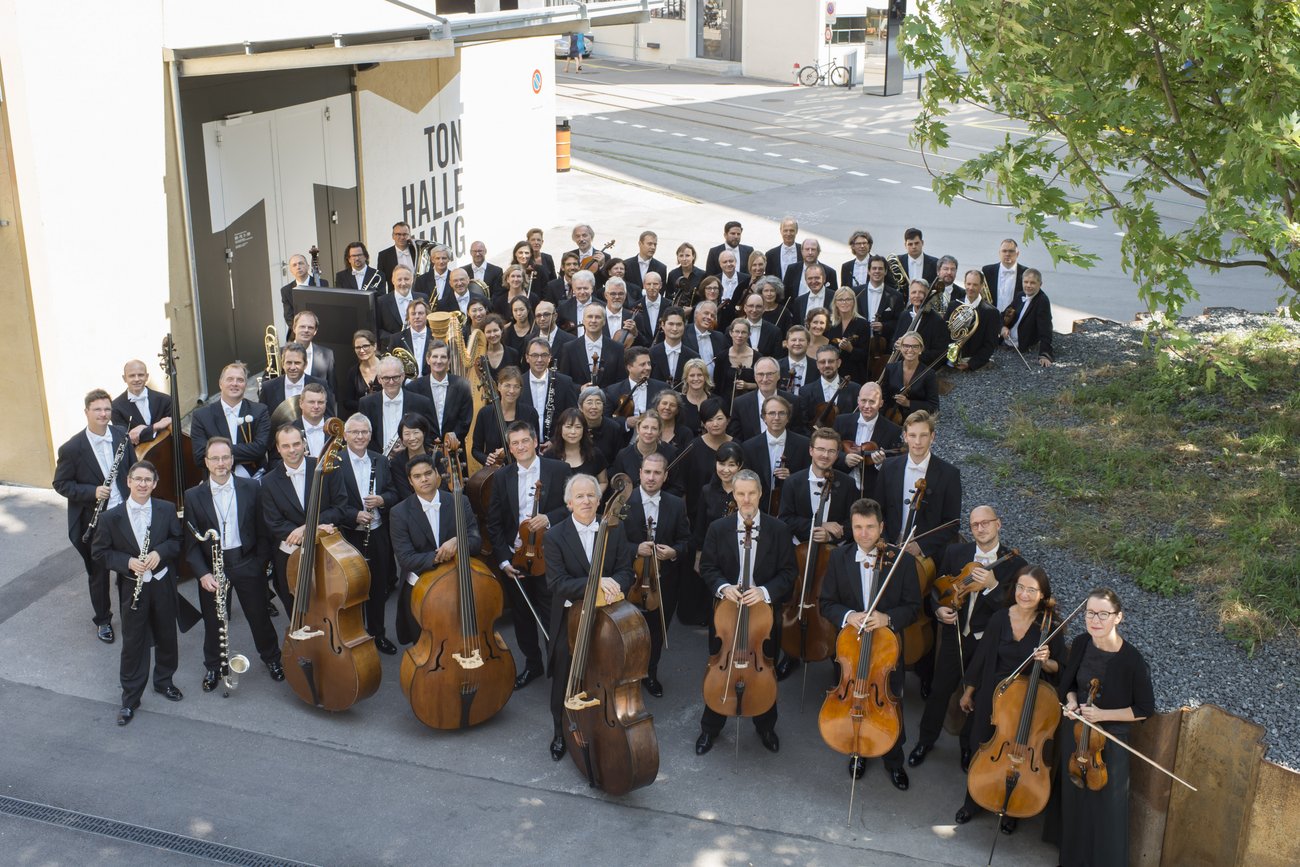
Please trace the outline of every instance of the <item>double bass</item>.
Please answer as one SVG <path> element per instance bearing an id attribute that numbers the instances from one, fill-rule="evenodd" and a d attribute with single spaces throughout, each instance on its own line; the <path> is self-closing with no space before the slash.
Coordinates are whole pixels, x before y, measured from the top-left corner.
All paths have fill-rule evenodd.
<path id="1" fill-rule="evenodd" d="M 191 439 L 180 427 L 181 410 L 178 395 L 176 349 L 171 335 L 167 334 L 163 339 L 159 358 L 161 367 L 169 382 L 169 392 L 172 408 L 171 426 L 158 434 L 153 440 L 135 446 L 136 460 L 149 460 L 156 467 L 158 479 L 156 492 L 159 497 L 172 500 L 177 508 L 180 519 L 184 521 L 184 491 L 204 480 L 202 470 L 189 456 L 193 454 Z"/>
<path id="2" fill-rule="evenodd" d="M 724 598 L 717 602 L 714 612 L 714 626 L 716 649 L 712 649 L 703 684 L 703 694 L 706 705 L 721 716 L 754 717 L 767 712 L 777 701 L 777 684 L 773 661 L 764 648 L 773 626 L 773 607 L 765 601 L 750 605 Z M 746 519 L 743 542 L 744 556 L 738 585 L 742 594 L 753 587 L 753 559 L 756 545 L 753 523 Z"/>
<path id="3" fill-rule="evenodd" d="M 796 583 L 789 602 L 782 608 L 782 648 L 788 656 L 807 662 L 829 659 L 834 652 L 837 633 L 835 626 L 820 613 L 819 599 L 822 581 L 834 545 L 830 542 L 818 542 L 813 535 L 823 522 L 823 516 L 834 486 L 834 472 L 823 481 L 815 507 L 809 540 L 796 547 L 797 576 Z"/>
<path id="4" fill-rule="evenodd" d="M 645 710 L 640 681 L 647 676 L 650 653 L 649 630 L 641 613 L 623 597 L 607 604 L 600 585 L 610 530 L 618 527 L 632 489 L 630 478 L 620 473 L 610 480 L 611 497 L 603 514 L 594 543 L 585 592 L 577 617 L 570 611 L 568 637 L 572 660 L 563 703 L 564 735 L 569 754 L 590 785 L 615 796 L 651 784 L 658 774 L 659 754 L 652 716 Z"/>
<path id="5" fill-rule="evenodd" d="M 363 627 L 362 606 L 368 597 L 370 574 L 365 558 L 337 532 L 317 535 L 325 477 L 341 464 L 343 421 L 333 417 L 325 425 L 330 438 L 312 473 L 305 511 L 305 528 L 302 546 L 289 557 L 286 576 L 294 599 L 282 649 L 286 679 L 293 691 L 306 703 L 332 711 L 344 710 L 377 692 L 381 676 L 379 657 L 373 639 Z"/>
<path id="6" fill-rule="evenodd" d="M 467 728 L 485 721 L 499 712 L 513 694 L 515 673 L 514 658 L 495 625 L 504 610 L 501 585 L 485 565 L 471 556 L 468 544 L 468 520 L 460 462 L 444 442 L 444 456 L 450 477 L 451 498 L 454 503 L 458 544 L 456 558 L 421 574 L 418 584 L 426 585 L 418 608 L 417 620 L 422 630 L 417 643 L 406 651 L 401 662 L 400 684 L 417 718 L 432 728 L 447 730 Z"/>

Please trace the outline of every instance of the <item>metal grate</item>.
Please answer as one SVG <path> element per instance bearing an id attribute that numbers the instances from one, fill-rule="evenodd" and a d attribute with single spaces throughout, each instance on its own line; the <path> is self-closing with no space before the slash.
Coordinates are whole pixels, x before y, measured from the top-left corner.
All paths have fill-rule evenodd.
<path id="1" fill-rule="evenodd" d="M 304 862 L 280 858 L 173 833 L 131 824 L 4 796 L 0 796 L 0 813 L 103 836 L 118 840 L 152 847 L 224 864 L 240 865 L 244 867 L 301 867 Z"/>

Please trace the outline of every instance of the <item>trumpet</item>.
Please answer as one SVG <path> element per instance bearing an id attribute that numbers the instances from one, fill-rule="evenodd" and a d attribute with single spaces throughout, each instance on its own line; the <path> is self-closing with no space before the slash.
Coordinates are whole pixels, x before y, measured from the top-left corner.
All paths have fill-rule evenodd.
<path id="1" fill-rule="evenodd" d="M 264 378 L 269 379 L 283 375 L 283 369 L 277 332 L 275 325 L 267 325 L 264 336 L 264 345 L 266 356 L 266 365 Z"/>

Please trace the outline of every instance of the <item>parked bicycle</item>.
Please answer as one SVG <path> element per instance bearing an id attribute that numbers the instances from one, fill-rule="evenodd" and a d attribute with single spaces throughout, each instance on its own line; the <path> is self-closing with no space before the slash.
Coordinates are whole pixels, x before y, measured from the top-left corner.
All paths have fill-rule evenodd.
<path id="1" fill-rule="evenodd" d="M 851 74 L 848 67 L 831 60 L 824 64 L 816 64 L 797 68 L 795 72 L 798 82 L 802 85 L 811 87 L 828 81 L 833 86 L 848 87 L 851 79 Z"/>

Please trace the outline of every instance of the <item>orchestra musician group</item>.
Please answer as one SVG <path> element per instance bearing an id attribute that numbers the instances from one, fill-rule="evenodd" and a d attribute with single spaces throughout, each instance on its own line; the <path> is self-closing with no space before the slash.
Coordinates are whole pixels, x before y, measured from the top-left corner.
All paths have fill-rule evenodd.
<path id="1" fill-rule="evenodd" d="M 961 276 L 955 258 L 927 255 L 921 231 L 907 229 L 901 255 L 876 256 L 870 232 L 852 233 L 852 259 L 833 269 L 790 217 L 766 253 L 741 243 L 742 225 L 729 221 L 700 269 L 693 244 L 680 245 L 673 270 L 656 258 L 658 235 L 647 231 L 624 260 L 598 248 L 593 228 L 579 224 L 557 266 L 532 229 L 501 269 L 476 240 L 468 265 L 453 268 L 448 247 L 417 242 L 402 222 L 372 268 L 364 243 L 350 244 L 334 285 L 375 295 L 374 321 L 356 323 L 351 364 L 316 343 L 317 315 L 295 307 L 294 286 L 323 286 L 315 253 L 290 259 L 294 280 L 281 291 L 289 342 L 268 347 L 268 374 L 259 382 L 240 360 L 221 368 L 218 398 L 192 412 L 182 467 L 152 463 L 154 441 L 179 436 L 172 396 L 146 388 L 145 364 L 127 361 L 119 399 L 97 389 L 85 396 L 86 428 L 61 447 L 53 486 L 68 500 L 69 538 L 85 562 L 97 638 L 114 643 L 109 571 L 117 575 L 122 638 L 120 726 L 135 718 L 153 649 L 154 691 L 177 702 L 177 581 L 197 578 L 204 635 L 202 691 L 233 687 L 228 608 L 232 586 L 267 675 L 323 708 L 327 660 L 307 661 L 301 648 L 336 640 L 313 632 L 309 611 L 336 570 L 362 570 L 366 595 L 349 615 L 365 627 L 348 645 L 437 667 L 455 680 L 465 726 L 507 644 L 490 626 L 477 625 L 472 568 L 491 570 L 512 608 L 516 654 L 506 693 L 550 675 L 554 760 L 570 754 L 592 784 L 616 793 L 653 781 L 659 757 L 643 696 L 697 687 L 664 680 L 659 664 L 676 622 L 709 630 L 697 754 L 704 757 L 723 734 L 727 716 L 750 716 L 762 747 L 779 752 L 776 694 L 813 668 L 815 690 L 831 675 L 822 733 L 857 781 L 876 757 L 897 789 L 937 750 L 955 703 L 963 713 L 953 753 L 964 771 L 988 770 L 981 746 L 1009 735 L 996 725 L 1011 675 L 1053 682 L 1050 712 L 1058 771 L 1050 799 L 1064 864 L 1123 864 L 1115 834 L 1103 848 L 1093 827 L 1126 822 L 1128 752 L 1105 745 L 1110 780 L 1103 788 L 1071 787 L 1076 725 L 1105 724 L 1109 742 L 1155 711 L 1145 660 L 1116 630 L 1124 616 L 1116 594 L 1103 588 L 1088 596 L 1082 633 L 1067 650 L 1048 575 L 1010 546 L 991 506 L 963 504 L 960 469 L 934 451 L 941 394 L 989 364 L 1052 365 L 1051 310 L 1040 271 L 1020 265 L 1015 241 L 1002 242 L 999 261 Z M 961 825 L 989 809 L 1012 834 L 1017 806 L 982 801 L 973 783 L 954 820 Z M 918 676 L 925 710 L 909 734 L 899 703 L 907 667 Z M 462 607 L 460 636 L 432 636 L 430 611 L 439 604 Z M 611 745 L 591 713 L 607 706 L 624 740 Z M 453 637 L 460 649 L 432 662 L 416 649 Z M 290 615 L 282 650 L 273 620 Z"/>

